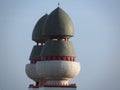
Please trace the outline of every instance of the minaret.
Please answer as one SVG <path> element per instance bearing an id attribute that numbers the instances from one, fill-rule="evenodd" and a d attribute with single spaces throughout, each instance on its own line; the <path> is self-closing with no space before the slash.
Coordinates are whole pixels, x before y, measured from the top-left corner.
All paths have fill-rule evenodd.
<path id="1" fill-rule="evenodd" d="M 26 66 L 26 70 L 25 70 L 28 77 L 36 82 L 36 84 L 35 85 L 31 84 L 29 87 L 29 90 L 41 90 L 39 89 L 48 90 L 76 90 L 76 84 L 72 83 L 71 85 L 69 82 L 69 80 L 73 78 L 79 74 L 80 70 L 80 66 L 79 62 L 76 62 L 76 56 L 72 42 L 71 43 L 70 38 L 74 36 L 74 31 L 73 24 L 70 18 L 65 11 L 64 11 L 59 7 L 56 8 L 56 9 L 52 11 L 49 15 L 45 15 L 37 22 L 33 31 L 32 40 L 33 40 L 38 44 L 33 47 L 30 57 L 30 64 L 27 64 Z"/>

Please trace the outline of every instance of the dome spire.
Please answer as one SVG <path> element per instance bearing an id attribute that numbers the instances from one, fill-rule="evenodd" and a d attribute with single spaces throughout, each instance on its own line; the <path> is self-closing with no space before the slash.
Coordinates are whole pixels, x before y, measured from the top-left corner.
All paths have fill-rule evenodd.
<path id="1" fill-rule="evenodd" d="M 59 8 L 60 4 L 58 1 L 58 6 Z"/>

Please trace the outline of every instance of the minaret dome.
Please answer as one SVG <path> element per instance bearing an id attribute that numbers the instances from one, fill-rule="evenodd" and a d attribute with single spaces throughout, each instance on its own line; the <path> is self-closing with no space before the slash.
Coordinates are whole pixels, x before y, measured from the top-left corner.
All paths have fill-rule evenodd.
<path id="1" fill-rule="evenodd" d="M 43 34 L 45 36 L 51 38 L 63 38 L 67 36 L 68 37 L 72 37 L 74 35 L 74 31 L 73 24 L 70 18 L 66 12 L 59 7 L 56 8 L 56 9 L 52 11 L 46 20 L 44 27 Z"/>

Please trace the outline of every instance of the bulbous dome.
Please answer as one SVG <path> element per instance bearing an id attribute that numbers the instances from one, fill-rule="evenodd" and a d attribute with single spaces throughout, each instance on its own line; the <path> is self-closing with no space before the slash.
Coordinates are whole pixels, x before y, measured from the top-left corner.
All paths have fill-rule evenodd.
<path id="1" fill-rule="evenodd" d="M 38 43 L 44 42 L 45 41 L 45 37 L 42 35 L 43 29 L 44 24 L 46 19 L 48 16 L 46 13 L 44 16 L 39 19 L 34 28 L 32 35 L 32 40 Z"/>
<path id="2" fill-rule="evenodd" d="M 28 59 L 33 60 L 40 60 L 41 59 L 40 56 L 39 56 L 43 47 L 44 46 L 36 45 L 35 45 L 32 50 L 30 56 L 30 58 Z"/>
<path id="3" fill-rule="evenodd" d="M 36 65 L 36 69 L 37 73 L 39 76 L 40 77 L 44 78 L 44 80 L 47 80 L 47 84 L 57 84 L 68 85 L 68 81 L 72 78 L 76 77 L 79 73 L 80 71 L 80 64 L 79 62 L 75 62 L 61 61 L 51 61 L 53 62 L 49 61 L 44 61 L 42 62 L 37 62 Z"/>
<path id="4" fill-rule="evenodd" d="M 61 37 L 62 38 L 66 36 L 69 36 L 70 37 L 74 35 L 74 31 L 73 24 L 70 18 L 67 13 L 60 8 L 59 7 L 57 8 L 50 14 L 46 20 L 44 27 L 43 34 L 43 35 L 47 37 L 56 38 Z"/>
<path id="5" fill-rule="evenodd" d="M 41 55 L 39 56 L 71 56 L 75 57 L 75 53 L 74 48 L 72 42 L 68 41 L 59 40 L 61 41 L 55 40 L 50 40 L 52 41 L 47 41 L 44 46 L 41 52 Z"/>

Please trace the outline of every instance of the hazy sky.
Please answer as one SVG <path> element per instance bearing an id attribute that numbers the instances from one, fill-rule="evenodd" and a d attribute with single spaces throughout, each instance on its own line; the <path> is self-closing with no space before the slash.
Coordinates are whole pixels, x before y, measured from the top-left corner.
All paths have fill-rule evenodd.
<path id="1" fill-rule="evenodd" d="M 75 78 L 70 81 L 71 83 L 77 82 L 77 90 L 120 90 L 120 34 L 120 0 L 0 0 L 0 62 L 1 60 L 0 67 L 0 90 L 26 90 L 29 84 L 34 82 L 27 77 L 25 73 L 25 66 L 29 61 L 29 56 L 32 48 L 35 43 L 31 39 L 32 33 L 34 26 L 39 18 L 47 12 L 48 14 L 56 8 L 57 8 L 57 3 L 60 2 L 60 7 L 66 11 L 69 15 L 74 23 L 75 33 L 75 37 L 71 38 L 75 48 L 77 56 L 77 61 L 81 62 L 81 71 L 79 75 Z"/>

